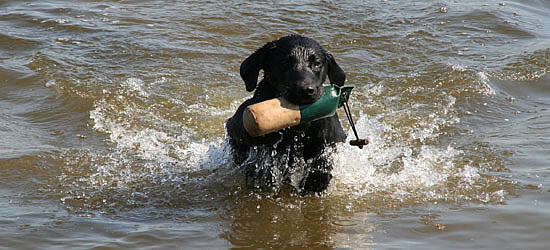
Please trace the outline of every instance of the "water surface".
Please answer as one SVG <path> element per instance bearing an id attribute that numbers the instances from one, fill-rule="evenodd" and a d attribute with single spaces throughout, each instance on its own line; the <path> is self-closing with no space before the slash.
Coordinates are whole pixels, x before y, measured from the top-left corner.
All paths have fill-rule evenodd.
<path id="1" fill-rule="evenodd" d="M 549 243 L 550 178 L 550 5 L 547 1 L 425 2 L 395 1 L 260 1 L 197 2 L 193 1 L 7 1 L 0 2 L 0 203 L 0 248 L 170 248 L 193 249 L 257 248 L 430 249 L 545 249 Z M 258 47 L 281 36 L 296 33 L 314 38 L 330 51 L 347 74 L 347 84 L 356 85 L 350 102 L 360 135 L 372 142 L 362 150 L 343 144 L 330 154 L 335 163 L 334 178 L 326 194 L 319 196 L 300 196 L 288 189 L 276 194 L 247 189 L 242 173 L 232 165 L 223 123 L 248 96 L 238 72 L 240 63 Z"/>

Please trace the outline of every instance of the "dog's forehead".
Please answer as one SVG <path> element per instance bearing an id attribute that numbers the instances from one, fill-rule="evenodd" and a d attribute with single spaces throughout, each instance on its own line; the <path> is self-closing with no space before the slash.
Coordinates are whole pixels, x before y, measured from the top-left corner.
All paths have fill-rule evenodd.
<path id="1" fill-rule="evenodd" d="M 324 54 L 324 50 L 320 44 L 314 40 L 303 36 L 293 35 L 284 37 L 272 43 L 273 46 L 270 55 L 273 59 L 278 60 L 280 59 L 285 60 L 289 58 L 294 58 L 296 62 L 306 62 L 312 59 L 312 55 L 316 58 L 323 58 Z"/>
<path id="2" fill-rule="evenodd" d="M 296 47 L 292 47 L 289 52 L 289 55 L 298 58 L 309 58 L 309 56 L 318 54 L 317 53 L 317 50 L 309 46 L 294 46 Z"/>

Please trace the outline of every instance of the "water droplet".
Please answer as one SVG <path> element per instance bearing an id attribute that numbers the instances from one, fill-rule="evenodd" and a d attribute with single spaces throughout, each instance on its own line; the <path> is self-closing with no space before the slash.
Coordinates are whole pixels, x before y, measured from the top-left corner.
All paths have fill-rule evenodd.
<path id="1" fill-rule="evenodd" d="M 51 80 L 49 81 L 44 85 L 47 87 L 51 87 L 56 85 L 56 84 L 55 80 Z"/>

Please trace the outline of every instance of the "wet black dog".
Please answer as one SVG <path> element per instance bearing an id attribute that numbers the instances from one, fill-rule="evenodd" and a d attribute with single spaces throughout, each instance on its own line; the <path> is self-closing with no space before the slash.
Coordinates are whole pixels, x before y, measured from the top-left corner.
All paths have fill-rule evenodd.
<path id="1" fill-rule="evenodd" d="M 244 109 L 249 105 L 282 96 L 292 103 L 299 105 L 310 104 L 320 99 L 324 93 L 323 84 L 327 76 L 332 84 L 343 85 L 345 81 L 345 74 L 335 61 L 332 55 L 322 48 L 319 43 L 312 39 L 298 35 L 290 35 L 268 43 L 249 56 L 241 65 L 240 74 L 245 83 L 247 92 L 256 89 L 252 98 L 245 101 L 227 122 L 226 127 L 235 162 L 244 167 L 248 180 L 252 179 L 254 186 L 278 186 L 283 183 L 289 183 L 303 193 L 314 193 L 324 191 L 327 187 L 332 177 L 331 173 L 332 165 L 325 152 L 327 148 L 333 148 L 337 142 L 343 142 L 346 136 L 336 115 L 282 130 L 258 137 L 252 137 L 244 130 L 242 118 Z M 257 84 L 260 69 L 264 71 L 264 78 Z"/>

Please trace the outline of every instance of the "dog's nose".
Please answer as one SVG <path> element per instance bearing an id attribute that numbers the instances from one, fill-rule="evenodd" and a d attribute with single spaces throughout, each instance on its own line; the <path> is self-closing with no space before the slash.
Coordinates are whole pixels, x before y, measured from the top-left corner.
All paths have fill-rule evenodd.
<path id="1" fill-rule="evenodd" d="M 311 96 L 315 94 L 315 88 L 311 86 L 307 86 L 304 91 L 307 95 Z"/>

